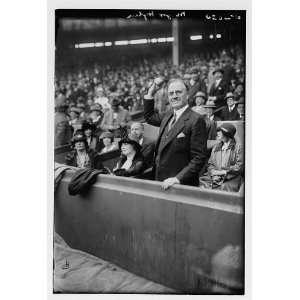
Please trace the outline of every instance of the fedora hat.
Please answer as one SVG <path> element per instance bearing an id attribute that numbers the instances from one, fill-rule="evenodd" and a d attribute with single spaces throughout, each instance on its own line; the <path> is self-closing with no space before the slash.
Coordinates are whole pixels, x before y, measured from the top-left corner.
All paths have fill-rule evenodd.
<path id="1" fill-rule="evenodd" d="M 224 74 L 224 73 L 223 69 L 219 68 L 218 68 L 214 70 L 212 74 L 215 75 L 215 73 L 219 72 L 223 74 Z"/>
<path id="2" fill-rule="evenodd" d="M 228 92 L 225 97 L 225 100 L 229 99 L 227 98 L 231 98 L 235 99 L 235 95 L 231 92 Z"/>

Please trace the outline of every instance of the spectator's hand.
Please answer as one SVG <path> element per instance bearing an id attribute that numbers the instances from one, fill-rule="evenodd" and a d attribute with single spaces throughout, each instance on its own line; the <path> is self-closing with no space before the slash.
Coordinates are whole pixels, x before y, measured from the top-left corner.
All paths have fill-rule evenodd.
<path id="1" fill-rule="evenodd" d="M 160 88 L 161 90 L 162 84 L 163 86 L 164 79 L 160 77 L 157 78 L 156 77 L 150 85 L 149 90 L 148 88 L 148 93 L 147 95 L 152 98 L 153 98 L 156 93 Z"/>
<path id="2" fill-rule="evenodd" d="M 211 176 L 221 176 L 226 175 L 226 170 L 212 170 L 211 172 Z"/>
<path id="3" fill-rule="evenodd" d="M 180 183 L 178 179 L 175 177 L 170 177 L 172 178 L 168 178 L 163 181 L 162 186 L 163 189 L 166 190 L 170 187 L 174 185 L 174 184 L 178 184 Z"/>

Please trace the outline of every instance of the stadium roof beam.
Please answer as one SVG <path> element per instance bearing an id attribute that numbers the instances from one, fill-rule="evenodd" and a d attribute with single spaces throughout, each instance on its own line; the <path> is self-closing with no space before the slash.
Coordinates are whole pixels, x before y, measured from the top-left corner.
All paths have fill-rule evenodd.
<path id="1" fill-rule="evenodd" d="M 180 65 L 182 58 L 182 32 L 181 23 L 177 20 L 179 19 L 173 19 L 172 22 L 172 34 L 173 38 L 172 51 L 172 55 L 173 65 L 177 66 Z"/>

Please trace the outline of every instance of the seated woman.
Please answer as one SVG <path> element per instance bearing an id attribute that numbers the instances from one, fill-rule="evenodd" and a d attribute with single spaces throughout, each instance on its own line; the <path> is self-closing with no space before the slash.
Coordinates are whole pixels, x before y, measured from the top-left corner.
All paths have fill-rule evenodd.
<path id="1" fill-rule="evenodd" d="M 77 133 L 72 139 L 71 143 L 74 150 L 73 150 L 67 155 L 65 160 L 67 165 L 68 165 L 80 168 L 88 168 L 99 169 L 103 168 L 103 166 L 99 159 L 96 159 L 97 155 L 97 153 L 91 149 L 89 149 L 86 138 L 83 134 L 79 133 Z"/>
<path id="2" fill-rule="evenodd" d="M 242 181 L 242 177 L 244 169 L 244 165 L 243 150 L 241 145 L 236 143 L 235 137 L 236 130 L 235 126 L 229 123 L 225 123 L 217 128 L 217 139 L 221 142 L 213 147 L 208 163 L 207 172 L 199 178 L 200 187 L 217 189 L 234 192 L 238 192 Z"/>
<path id="3" fill-rule="evenodd" d="M 86 138 L 87 143 L 89 147 L 89 149 L 96 151 L 97 146 L 98 142 L 97 138 L 94 134 L 95 130 L 96 130 L 96 126 L 93 124 L 86 121 L 82 123 L 82 130 Z"/>
<path id="4" fill-rule="evenodd" d="M 145 164 L 144 159 L 141 153 L 141 145 L 135 140 L 131 136 L 123 139 L 119 142 L 121 151 L 121 156 L 117 163 L 116 167 L 113 169 L 113 173 L 118 176 L 127 176 L 125 177 L 133 176 L 137 176 L 141 175 L 146 168 Z"/>
<path id="5" fill-rule="evenodd" d="M 113 144 L 114 136 L 111 132 L 103 132 L 99 138 L 101 141 L 101 138 L 104 145 L 104 148 L 101 149 L 100 154 L 112 151 L 118 149 L 118 147 L 114 142 Z"/>

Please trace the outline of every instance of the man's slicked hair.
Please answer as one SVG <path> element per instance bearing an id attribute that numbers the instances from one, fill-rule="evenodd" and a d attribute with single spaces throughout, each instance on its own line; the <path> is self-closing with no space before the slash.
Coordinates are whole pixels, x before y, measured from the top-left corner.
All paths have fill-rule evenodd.
<path id="1" fill-rule="evenodd" d="M 169 89 L 169 85 L 173 83 L 179 81 L 177 82 L 182 82 L 185 87 L 187 92 L 189 92 L 189 88 L 188 84 L 181 78 L 179 77 L 177 78 L 173 78 L 168 81 L 167 86 L 167 90 Z"/>

